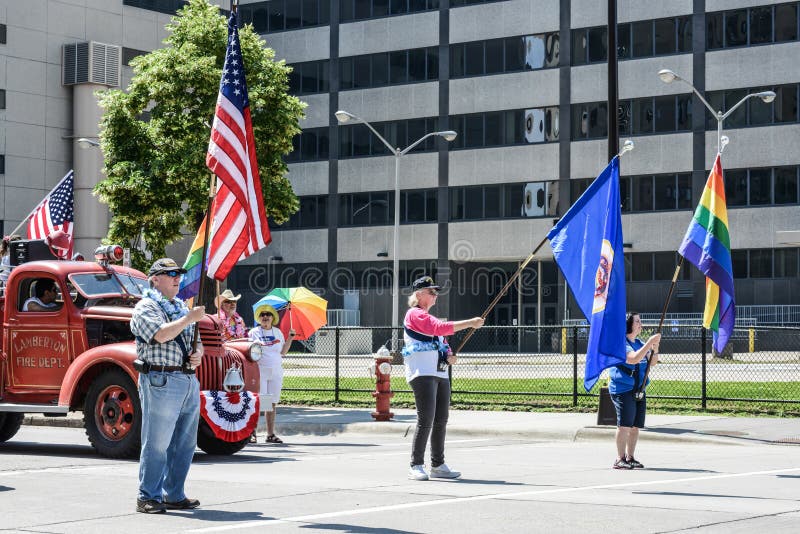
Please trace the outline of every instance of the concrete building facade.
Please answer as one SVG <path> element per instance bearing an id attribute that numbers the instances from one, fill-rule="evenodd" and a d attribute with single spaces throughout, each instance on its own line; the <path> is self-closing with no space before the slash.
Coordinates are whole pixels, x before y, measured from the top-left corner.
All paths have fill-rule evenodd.
<path id="1" fill-rule="evenodd" d="M 240 22 L 252 24 L 279 57 L 295 68 L 290 89 L 309 105 L 294 152 L 287 156 L 290 180 L 301 202 L 301 212 L 272 232 L 273 244 L 236 267 L 227 284 L 244 295 L 244 305 L 275 286 L 306 285 L 328 297 L 331 308 L 359 310 L 361 325 L 387 325 L 390 321 L 395 158 L 363 124 L 339 124 L 333 113 L 343 109 L 368 121 L 394 146 L 404 148 L 432 130 L 456 130 L 454 142 L 431 138 L 399 160 L 401 288 L 425 272 L 447 287 L 438 304 L 438 314 L 456 318 L 480 314 L 509 276 L 607 163 L 606 3 L 592 0 L 241 0 Z M 691 218 L 716 153 L 716 123 L 685 83 L 662 83 L 656 72 L 667 67 L 692 83 L 715 108 L 727 110 L 748 93 L 769 89 L 778 95 L 773 103 L 751 99 L 724 123 L 730 142 L 723 155 L 738 305 L 747 306 L 800 303 L 800 192 L 800 115 L 800 3 L 759 0 L 620 0 L 618 7 L 619 106 L 620 137 L 637 145 L 621 162 L 628 308 L 650 313 L 661 311 L 677 260 L 676 252 Z M 61 44 L 78 40 L 112 43 L 134 52 L 159 47 L 166 23 L 181 1 L 40 0 L 23 5 L 3 0 L 0 16 L 7 29 L 0 80 L 9 94 L 1 125 L 6 166 L 2 191 L 4 228 L 11 229 L 72 164 L 75 129 L 70 90 L 61 85 Z M 491 324 L 553 324 L 580 315 L 566 291 L 546 245 L 489 318 Z M 670 312 L 700 312 L 705 297 L 704 280 L 695 268 L 683 268 Z M 123 86 L 131 73 L 123 66 Z"/>

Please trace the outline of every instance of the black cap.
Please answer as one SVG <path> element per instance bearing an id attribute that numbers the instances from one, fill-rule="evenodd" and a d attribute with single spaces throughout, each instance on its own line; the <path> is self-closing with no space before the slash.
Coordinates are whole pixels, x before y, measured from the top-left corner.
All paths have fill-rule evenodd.
<path id="1" fill-rule="evenodd" d="M 150 268 L 148 274 L 150 276 L 157 275 L 166 272 L 173 271 L 177 271 L 182 274 L 186 273 L 187 271 L 177 264 L 173 259 L 169 258 L 162 258 L 155 261 Z"/>
<path id="2" fill-rule="evenodd" d="M 417 291 L 423 289 L 433 289 L 438 290 L 441 286 L 435 285 L 434 280 L 429 276 L 425 276 L 415 280 L 412 285 L 412 290 Z"/>

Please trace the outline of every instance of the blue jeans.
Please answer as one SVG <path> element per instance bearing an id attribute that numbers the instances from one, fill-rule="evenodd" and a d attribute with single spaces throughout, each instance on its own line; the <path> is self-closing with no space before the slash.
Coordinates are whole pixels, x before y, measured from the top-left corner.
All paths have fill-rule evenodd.
<path id="1" fill-rule="evenodd" d="M 196 447 L 200 404 L 199 383 L 196 377 L 178 372 L 152 372 L 139 375 L 139 391 L 142 409 L 142 443 L 139 474 L 139 500 L 178 502 L 185 498 L 184 485 Z"/>

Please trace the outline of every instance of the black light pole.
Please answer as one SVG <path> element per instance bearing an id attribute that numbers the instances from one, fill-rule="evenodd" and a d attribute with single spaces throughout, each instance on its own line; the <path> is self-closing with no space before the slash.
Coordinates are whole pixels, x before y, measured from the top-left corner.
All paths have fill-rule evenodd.
<path id="1" fill-rule="evenodd" d="M 616 0 L 608 0 L 608 27 L 607 31 L 608 41 L 608 115 L 608 160 L 611 161 L 619 152 L 618 111 L 619 107 L 618 96 L 617 41 L 617 19 Z"/>

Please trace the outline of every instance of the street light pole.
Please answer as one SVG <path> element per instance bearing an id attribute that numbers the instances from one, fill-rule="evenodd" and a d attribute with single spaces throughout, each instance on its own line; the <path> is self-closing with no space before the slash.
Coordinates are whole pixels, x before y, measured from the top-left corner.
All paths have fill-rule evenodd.
<path id="1" fill-rule="evenodd" d="M 367 121 L 344 110 L 340 110 L 335 113 L 338 123 L 343 124 L 352 121 L 362 123 L 369 128 L 392 153 L 395 161 L 394 198 L 393 257 L 392 309 L 392 352 L 396 353 L 398 349 L 398 339 L 397 332 L 394 328 L 398 326 L 399 318 L 399 250 L 400 202 L 399 175 L 399 162 L 401 158 L 429 137 L 438 136 L 450 142 L 456 138 L 457 132 L 451 130 L 431 132 L 424 135 L 404 149 L 394 147 Z"/>
<path id="2" fill-rule="evenodd" d="M 776 95 L 773 91 L 765 91 L 748 94 L 726 112 L 724 113 L 720 110 L 715 110 L 692 84 L 674 72 L 668 69 L 663 69 L 658 72 L 659 78 L 665 83 L 669 84 L 676 80 L 684 83 L 690 87 L 694 93 L 717 120 L 717 136 L 718 140 L 717 147 L 720 155 L 726 143 L 723 143 L 722 129 L 723 121 L 728 117 L 749 98 L 756 97 L 761 98 L 763 102 L 770 103 L 775 99 Z"/>

